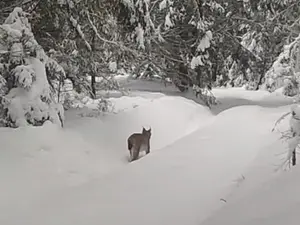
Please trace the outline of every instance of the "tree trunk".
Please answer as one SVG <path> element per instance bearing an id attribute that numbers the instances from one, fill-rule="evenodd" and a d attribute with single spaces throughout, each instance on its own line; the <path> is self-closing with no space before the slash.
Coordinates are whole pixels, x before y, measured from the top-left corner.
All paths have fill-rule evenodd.
<path id="1" fill-rule="evenodd" d="M 255 91 L 259 90 L 259 88 L 262 83 L 263 77 L 264 79 L 264 74 L 261 74 L 258 82 L 255 90 L 257 90 Z"/>
<path id="2" fill-rule="evenodd" d="M 296 164 L 296 148 L 293 152 L 292 157 L 292 165 L 295 166 Z"/>
<path id="3" fill-rule="evenodd" d="M 90 72 L 91 70 L 91 88 L 92 94 L 91 92 L 92 96 L 91 95 L 92 99 L 96 99 L 96 88 L 95 86 L 96 82 L 96 78 L 95 74 L 97 73 L 97 69 L 92 66 Z M 91 53 L 92 57 L 95 49 L 96 42 L 95 44 L 96 37 L 96 35 L 94 32 L 92 38 L 91 43 L 92 43 L 91 47 L 92 51 Z"/>
<path id="4" fill-rule="evenodd" d="M 60 76 L 59 82 L 58 91 L 57 95 L 58 93 L 57 99 L 58 104 L 60 101 L 61 92 L 61 88 L 63 81 L 61 77 Z"/>
<path id="5" fill-rule="evenodd" d="M 295 166 L 296 164 L 296 148 L 295 148 L 292 153 L 292 166 Z M 294 132 L 293 135 L 294 138 L 296 136 L 296 132 Z"/>
<path id="6" fill-rule="evenodd" d="M 257 85 L 256 90 L 259 90 L 259 87 L 262 83 L 263 78 L 265 77 L 266 65 L 266 60 L 264 60 L 263 67 L 262 71 L 261 71 L 259 79 Z"/>
<path id="7" fill-rule="evenodd" d="M 96 83 L 96 79 L 94 78 L 96 78 L 94 74 L 92 74 L 91 77 L 91 82 L 92 96 L 91 96 L 94 100 L 96 97 L 96 89 L 95 85 Z"/>
<path id="8" fill-rule="evenodd" d="M 212 82 L 215 82 L 217 78 L 218 68 L 218 64 L 216 63 L 213 67 L 212 78 Z"/>

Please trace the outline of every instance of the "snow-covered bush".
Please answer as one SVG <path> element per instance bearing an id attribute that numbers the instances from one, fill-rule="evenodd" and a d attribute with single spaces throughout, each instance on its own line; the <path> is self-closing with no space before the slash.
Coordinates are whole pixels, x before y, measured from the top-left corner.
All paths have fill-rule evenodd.
<path id="1" fill-rule="evenodd" d="M 61 67 L 48 57 L 41 46 L 37 43 L 31 30 L 30 22 L 28 22 L 27 15 L 22 9 L 17 6 L 0 27 L 0 99 L 1 97 L 0 109 L 1 123 L 5 126 L 15 127 L 24 126 L 29 124 L 36 125 L 42 125 L 45 121 L 49 120 L 56 124 L 63 125 L 64 115 L 64 111 L 62 105 L 56 101 L 54 97 L 55 89 L 49 81 L 50 78 L 54 80 L 53 75 L 58 79 L 64 76 L 64 72 Z"/>
<path id="2" fill-rule="evenodd" d="M 285 81 L 285 82 L 284 86 L 283 91 L 282 93 L 287 96 L 294 96 L 299 94 L 299 83 L 296 78 L 297 77 L 293 77 L 290 79 Z"/>
<path id="3" fill-rule="evenodd" d="M 217 100 L 216 98 L 211 91 L 211 89 L 207 87 L 201 88 L 199 86 L 195 85 L 194 84 L 192 89 L 196 96 L 197 97 L 198 97 L 210 108 L 212 106 L 217 104 Z"/>
<path id="4" fill-rule="evenodd" d="M 268 91 L 272 92 L 279 88 L 283 87 L 283 94 L 290 96 L 294 95 L 299 94 L 299 78 L 300 73 L 299 68 L 299 63 L 300 45 L 300 34 L 293 42 L 288 45 L 284 46 L 284 49 L 272 66 L 267 72 L 265 76 L 265 82 L 263 88 L 268 90 Z"/>
<path id="5" fill-rule="evenodd" d="M 111 102 L 109 100 L 102 98 L 100 98 L 98 103 L 97 108 L 100 112 L 111 112 L 113 110 L 113 106 Z"/>
<path id="6" fill-rule="evenodd" d="M 82 117 L 92 117 L 97 118 L 103 116 L 107 114 L 116 113 L 114 106 L 114 104 L 109 100 L 104 98 L 94 99 L 91 98 L 87 96 L 83 96 L 81 95 L 82 98 L 76 98 L 77 100 L 77 106 L 76 108 L 80 109 L 79 111 L 80 113 L 78 114 Z M 76 96 L 79 97 L 79 95 Z M 72 102 L 75 103 L 75 102 L 76 101 Z"/>
<path id="7" fill-rule="evenodd" d="M 289 123 L 290 127 L 290 137 L 288 141 L 288 151 L 285 162 L 284 163 L 288 162 L 295 166 L 296 164 L 296 154 L 298 147 L 298 146 L 300 143 L 300 106 L 298 105 L 293 105 L 291 108 L 291 115 Z"/>
<path id="8" fill-rule="evenodd" d="M 273 132 L 278 125 L 278 124 L 284 120 L 287 116 L 290 116 L 289 120 L 289 124 L 287 126 L 287 130 L 285 125 L 285 131 L 280 131 L 281 135 L 281 139 L 285 139 L 287 142 L 287 154 L 283 162 L 279 167 L 278 169 L 288 166 L 292 165 L 295 166 L 296 164 L 296 157 L 300 142 L 300 104 L 296 104 L 291 106 L 290 112 L 285 113 L 284 115 L 279 118 L 274 127 Z"/>

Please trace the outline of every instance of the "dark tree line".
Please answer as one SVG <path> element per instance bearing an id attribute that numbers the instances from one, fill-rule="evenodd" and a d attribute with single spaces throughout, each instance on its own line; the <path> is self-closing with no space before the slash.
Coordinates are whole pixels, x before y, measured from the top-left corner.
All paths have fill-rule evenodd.
<path id="1" fill-rule="evenodd" d="M 47 55 L 62 67 L 63 72 L 54 74 L 50 67 L 46 68 L 47 78 L 54 89 L 60 88 L 67 78 L 71 81 L 75 91 L 96 98 L 96 78 L 101 78 L 100 88 L 113 89 L 119 89 L 118 83 L 113 80 L 113 75 L 119 68 L 136 75 L 146 71 L 158 74 L 164 79 L 168 78 L 177 86 L 180 91 L 187 91 L 193 87 L 199 90 L 209 89 L 214 86 L 240 86 L 245 85 L 249 89 L 256 90 L 262 87 L 272 90 L 281 84 L 275 80 L 281 76 L 288 77 L 291 81 L 286 89 L 286 93 L 290 95 L 298 93 L 295 89 L 299 89 L 297 67 L 298 38 L 300 31 L 300 2 L 296 0 L 257 0 L 247 1 L 225 0 L 85 0 L 79 1 L 71 0 L 1 0 L 0 5 L 0 19 L 1 25 L 15 7 L 21 7 L 30 23 L 32 31 L 37 42 L 44 50 Z M 272 72 L 273 64 L 276 60 L 284 67 L 288 66 L 289 70 L 284 74 L 277 74 Z M 286 57 L 278 57 L 284 53 L 283 46 L 291 44 Z M 54 88 L 52 80 L 60 84 Z M 1 36 L 0 43 L 6 41 Z"/>

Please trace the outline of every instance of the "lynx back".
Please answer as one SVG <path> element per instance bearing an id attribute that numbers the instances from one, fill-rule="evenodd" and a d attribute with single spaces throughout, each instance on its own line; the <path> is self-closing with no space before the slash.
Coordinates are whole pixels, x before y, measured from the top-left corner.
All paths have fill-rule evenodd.
<path id="1" fill-rule="evenodd" d="M 143 127 L 142 133 L 133 133 L 127 140 L 128 149 L 130 153 L 130 161 L 132 161 L 137 160 L 141 151 L 145 151 L 146 155 L 150 153 L 150 144 L 151 132 L 151 128 L 148 130 L 147 130 Z"/>

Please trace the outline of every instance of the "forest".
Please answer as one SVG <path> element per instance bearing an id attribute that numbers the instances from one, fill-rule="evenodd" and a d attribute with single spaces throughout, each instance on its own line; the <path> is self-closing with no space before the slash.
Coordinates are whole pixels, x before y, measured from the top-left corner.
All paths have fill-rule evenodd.
<path id="1" fill-rule="evenodd" d="M 214 100 L 207 95 L 212 87 L 244 87 L 253 91 L 263 89 L 272 92 L 282 87 L 283 95 L 294 96 L 299 93 L 299 57 L 300 3 L 296 0 L 137 0 L 1 0 L 0 5 L 0 86 L 0 113 L 2 126 L 16 127 L 23 123 L 39 125 L 49 118 L 53 121 L 63 121 L 63 110 L 72 107 L 72 101 L 85 97 L 102 98 L 105 105 L 107 100 L 96 94 L 98 90 L 117 90 L 121 88 L 113 76 L 126 73 L 138 79 L 143 73 L 146 77 L 157 76 L 164 82 L 172 82 L 182 93 L 191 90 L 208 105 L 214 104 Z M 45 74 L 48 85 L 41 87 L 42 81 L 38 82 L 37 76 L 32 69 L 32 55 L 45 65 Z M 21 102 L 25 100 L 22 92 L 31 90 L 36 93 L 27 97 L 28 105 L 20 107 Z M 66 93 L 66 89 L 72 89 L 72 97 Z M 17 96 L 22 94 L 23 100 Z M 22 109 L 16 113 L 16 108 Z"/>
<path id="2" fill-rule="evenodd" d="M 0 0 L 0 225 L 243 225 L 299 225 L 300 179 L 299 159 L 300 129 L 300 0 Z"/>

